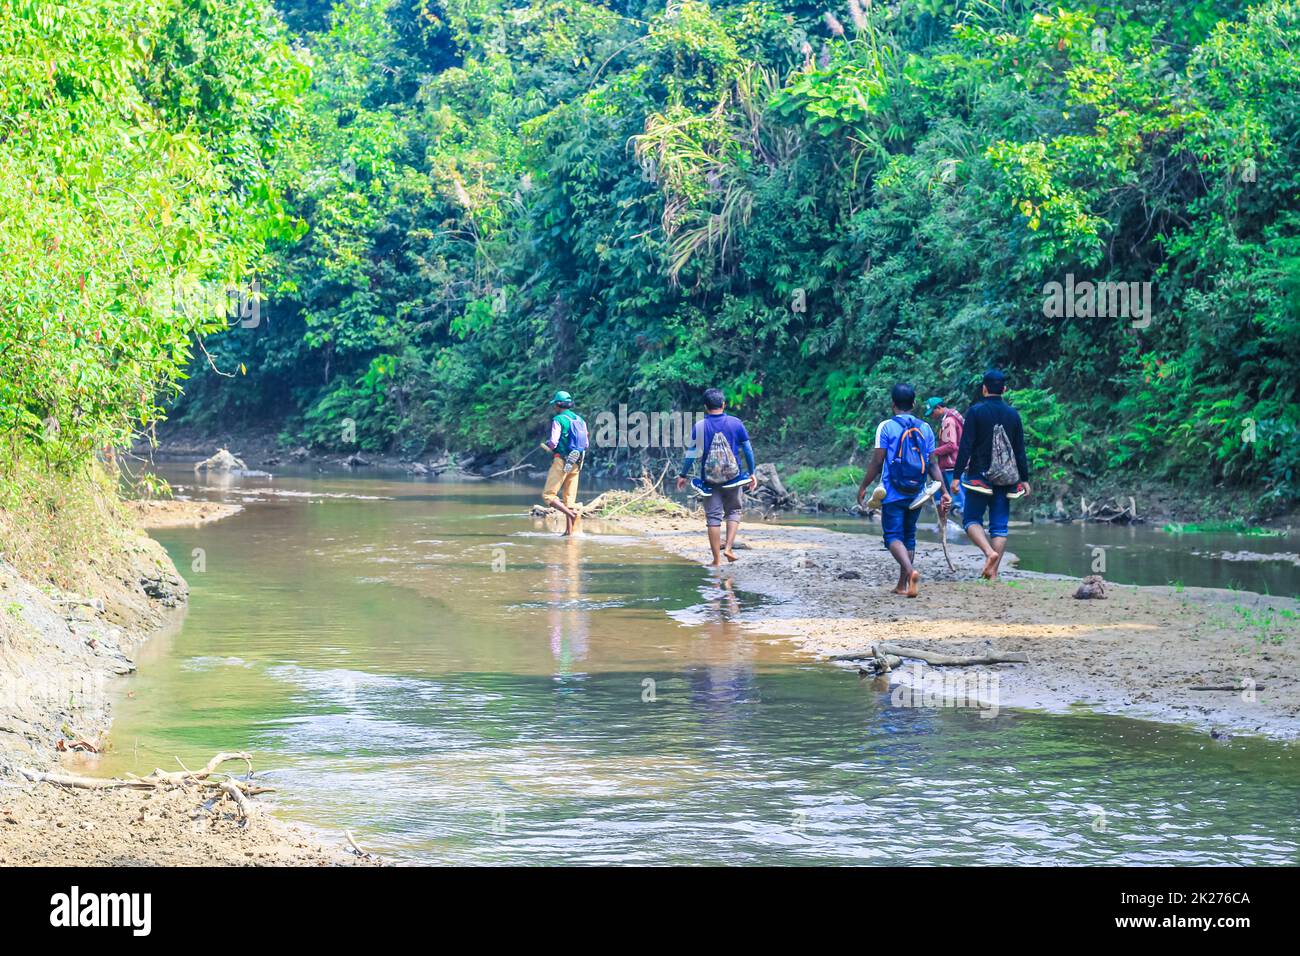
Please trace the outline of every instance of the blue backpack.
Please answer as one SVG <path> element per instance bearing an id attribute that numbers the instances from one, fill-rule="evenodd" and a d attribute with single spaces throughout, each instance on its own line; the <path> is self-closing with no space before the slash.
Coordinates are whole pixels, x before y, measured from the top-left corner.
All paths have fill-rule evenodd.
<path id="1" fill-rule="evenodd" d="M 896 490 L 905 494 L 917 494 L 924 487 L 928 463 L 925 447 L 925 438 L 919 427 L 922 423 L 912 416 L 897 416 L 893 419 L 904 427 L 893 448 L 889 463 L 889 480 Z"/>
<path id="2" fill-rule="evenodd" d="M 560 444 L 564 446 L 566 435 L 568 439 L 567 448 L 568 452 L 586 452 L 589 447 L 589 437 L 587 425 L 584 419 L 575 412 L 567 409 L 556 417 L 561 420 L 562 434 Z"/>

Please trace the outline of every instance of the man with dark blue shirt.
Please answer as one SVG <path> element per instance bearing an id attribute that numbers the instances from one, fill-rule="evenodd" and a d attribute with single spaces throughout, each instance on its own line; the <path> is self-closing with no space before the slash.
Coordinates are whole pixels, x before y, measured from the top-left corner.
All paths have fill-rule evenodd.
<path id="1" fill-rule="evenodd" d="M 985 555 L 984 578 L 995 582 L 1007 544 L 1011 500 L 1030 493 L 1022 423 L 1018 412 L 1003 400 L 1007 380 L 1001 370 L 993 369 L 985 374 L 982 386 L 983 401 L 974 404 L 967 414 L 958 454 L 952 472 L 951 490 L 955 493 L 963 486 L 967 491 L 963 522 L 969 538 Z M 987 533 L 983 523 L 986 510 L 988 514 Z"/>

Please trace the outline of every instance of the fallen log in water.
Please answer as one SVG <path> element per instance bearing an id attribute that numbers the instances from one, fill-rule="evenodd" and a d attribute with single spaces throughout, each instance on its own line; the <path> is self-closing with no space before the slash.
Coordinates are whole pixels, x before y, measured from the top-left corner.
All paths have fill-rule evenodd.
<path id="1" fill-rule="evenodd" d="M 876 660 L 882 656 L 887 662 L 894 658 L 919 660 L 932 665 L 941 666 L 972 666 L 986 664 L 1009 663 L 1027 663 L 1029 659 L 1025 652 L 1007 652 L 972 655 L 954 655 L 882 642 L 863 650 L 834 655 L 828 659 L 836 661 Z M 891 668 L 898 665 L 891 663 Z"/>

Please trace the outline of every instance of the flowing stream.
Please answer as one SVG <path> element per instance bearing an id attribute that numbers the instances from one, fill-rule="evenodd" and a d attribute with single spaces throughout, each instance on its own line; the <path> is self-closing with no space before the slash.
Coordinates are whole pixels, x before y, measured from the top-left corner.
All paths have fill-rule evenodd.
<path id="1" fill-rule="evenodd" d="M 1292 746 L 1238 738 L 1223 745 L 1192 731 L 1111 717 L 895 707 L 887 694 L 843 669 L 798 659 L 783 642 L 740 625 L 764 598 L 717 585 L 703 570 L 632 536 L 598 533 L 568 542 L 523 515 L 537 489 L 523 485 L 430 483 L 390 478 L 278 477 L 199 492 L 245 503 L 245 512 L 212 525 L 157 533 L 192 586 L 184 625 L 143 648 L 138 673 L 118 684 L 112 744 L 95 772 L 110 774 L 200 764 L 218 750 L 248 749 L 278 787 L 278 813 L 334 831 L 350 828 L 361 844 L 413 863 L 825 863 L 958 864 L 1045 863 L 1227 864 L 1300 862 L 1300 759 Z"/>

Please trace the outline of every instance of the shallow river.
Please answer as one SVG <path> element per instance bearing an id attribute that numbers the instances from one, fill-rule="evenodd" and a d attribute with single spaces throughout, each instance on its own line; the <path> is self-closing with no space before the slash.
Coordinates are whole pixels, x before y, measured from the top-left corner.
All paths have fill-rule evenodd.
<path id="1" fill-rule="evenodd" d="M 894 707 L 887 693 L 846 669 L 794 659 L 782 643 L 739 626 L 761 597 L 717 587 L 701 569 L 630 537 L 598 533 L 564 542 L 522 515 L 536 491 L 522 486 L 418 483 L 381 479 L 279 478 L 206 495 L 236 499 L 268 486 L 239 516 L 205 527 L 157 533 L 193 587 L 182 629 L 145 645 L 137 674 L 120 683 L 110 751 L 97 769 L 104 774 L 201 764 L 217 750 L 249 749 L 279 788 L 279 813 L 336 831 L 350 827 L 360 843 L 407 861 L 477 863 L 1300 863 L 1300 752 L 1291 746 L 1239 739 L 1221 745 L 1199 733 L 1113 718 Z"/>

